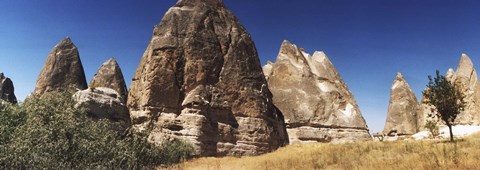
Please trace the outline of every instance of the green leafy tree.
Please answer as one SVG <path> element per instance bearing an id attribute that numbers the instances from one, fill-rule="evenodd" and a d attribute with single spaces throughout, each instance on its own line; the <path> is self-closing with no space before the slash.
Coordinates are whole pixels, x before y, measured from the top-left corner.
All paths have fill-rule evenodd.
<path id="1" fill-rule="evenodd" d="M 423 93 L 426 99 L 424 102 L 425 104 L 432 105 L 432 111 L 436 115 L 428 115 L 431 117 L 436 117 L 445 122 L 449 129 L 450 135 L 450 141 L 454 141 L 453 137 L 452 126 L 457 116 L 464 110 L 465 106 L 464 95 L 457 84 L 451 82 L 439 73 L 438 69 L 436 72 L 436 77 L 428 76 L 430 82 L 427 84 L 427 88 Z"/>

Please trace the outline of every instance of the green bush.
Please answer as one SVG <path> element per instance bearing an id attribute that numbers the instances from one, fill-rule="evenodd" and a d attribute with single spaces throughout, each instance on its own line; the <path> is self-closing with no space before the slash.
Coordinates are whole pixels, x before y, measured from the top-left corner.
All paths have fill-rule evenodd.
<path id="1" fill-rule="evenodd" d="M 193 149 L 189 144 L 179 140 L 170 141 L 158 146 L 147 141 L 147 133 L 137 133 L 130 129 L 121 132 L 114 130 L 112 122 L 103 119 L 95 120 L 88 118 L 83 110 L 74 108 L 75 102 L 70 93 L 61 93 L 36 97 L 32 97 L 19 106 L 4 104 L 0 105 L 0 169 L 127 169 L 135 169 L 152 168 L 164 164 L 173 164 L 190 157 Z"/>
<path id="2" fill-rule="evenodd" d="M 434 138 L 439 135 L 439 128 L 436 121 L 432 120 L 427 120 L 426 125 L 425 123 L 425 128 L 431 132 L 431 133 Z"/>

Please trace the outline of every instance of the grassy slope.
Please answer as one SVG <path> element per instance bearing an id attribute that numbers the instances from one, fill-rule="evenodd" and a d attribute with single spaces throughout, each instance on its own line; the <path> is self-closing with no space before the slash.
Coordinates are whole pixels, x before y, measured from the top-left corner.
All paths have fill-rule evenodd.
<path id="1" fill-rule="evenodd" d="M 300 169 L 383 169 L 480 169 L 480 134 L 453 143 L 434 141 L 409 141 L 387 142 L 369 142 L 342 144 L 324 144 L 320 143 L 299 145 L 291 145 L 280 149 L 272 153 L 254 157 L 233 158 L 229 157 L 225 158 L 202 158 L 189 161 L 169 168 L 176 169 Z"/>

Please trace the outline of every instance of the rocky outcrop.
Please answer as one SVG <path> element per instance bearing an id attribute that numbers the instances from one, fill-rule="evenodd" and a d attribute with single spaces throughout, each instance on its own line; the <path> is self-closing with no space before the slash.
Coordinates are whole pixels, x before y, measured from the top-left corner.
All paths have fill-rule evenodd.
<path id="1" fill-rule="evenodd" d="M 236 156 L 261 154 L 274 150 L 288 142 L 282 115 L 273 105 L 270 92 L 262 72 L 256 48 L 249 34 L 239 22 L 232 12 L 228 10 L 220 0 L 181 0 L 168 10 L 159 25 L 155 26 L 152 39 L 144 54 L 135 74 L 129 91 L 128 102 L 132 120 L 138 129 L 144 129 L 150 122 L 153 128 L 149 138 L 154 142 L 160 142 L 173 138 L 180 138 L 192 143 L 200 156 L 222 156 L 229 155 Z"/>
<path id="2" fill-rule="evenodd" d="M 14 87 L 13 83 L 10 78 L 6 77 L 5 77 L 3 73 L 0 73 L 0 100 L 2 100 L 15 104 L 17 103 L 17 99 L 14 93 Z"/>
<path id="3" fill-rule="evenodd" d="M 394 81 L 391 90 L 389 106 L 385 125 L 383 133 L 387 134 L 394 131 L 399 135 L 412 135 L 416 133 L 418 129 L 417 124 L 417 113 L 420 108 L 418 101 L 413 91 L 408 84 L 401 73 L 397 73 L 396 79 Z"/>
<path id="4" fill-rule="evenodd" d="M 311 56 L 303 50 L 285 40 L 282 44 L 278 57 L 275 63 L 270 62 L 262 68 L 268 80 L 269 87 L 273 94 L 273 102 L 285 116 L 290 143 L 319 142 L 346 142 L 364 140 L 372 140 L 368 128 L 364 119 L 353 96 L 333 65 L 328 58 L 323 52 L 316 52 Z"/>
<path id="5" fill-rule="evenodd" d="M 480 83 L 478 83 L 478 79 L 476 71 L 470 58 L 466 54 L 462 54 L 458 65 L 456 71 L 450 68 L 447 72 L 445 77 L 453 83 L 459 86 L 463 94 L 464 92 L 466 105 L 463 112 L 458 115 L 455 121 L 455 125 L 471 125 L 476 126 L 480 125 Z M 423 113 L 419 114 L 418 124 L 421 130 L 425 130 L 423 126 L 424 126 L 427 120 L 437 120 L 429 117 L 429 115 L 437 114 L 431 110 L 434 107 L 424 104 L 423 105 L 424 97 L 422 97 L 422 112 Z M 438 122 L 442 124 L 445 122 Z"/>
<path id="6" fill-rule="evenodd" d="M 480 83 L 478 83 L 478 79 L 476 71 L 470 58 L 466 54 L 462 54 L 461 58 L 458 65 L 453 78 L 451 81 L 458 85 L 465 96 L 466 108 L 465 106 L 464 112 L 460 113 L 455 121 L 456 124 L 465 125 L 480 125 Z"/>
<path id="7" fill-rule="evenodd" d="M 55 46 L 50 52 L 37 80 L 34 92 L 34 95 L 41 95 L 49 92 L 56 91 L 64 91 L 70 88 L 83 90 L 87 88 L 87 85 L 83 68 L 78 51 L 77 47 L 73 43 L 70 38 L 67 37 Z"/>
<path id="8" fill-rule="evenodd" d="M 76 92 L 74 96 L 77 102 L 76 107 L 85 109 L 86 113 L 91 117 L 100 119 L 101 118 L 105 118 L 109 119 L 113 121 L 119 121 L 130 122 L 130 116 L 127 108 L 123 101 L 124 100 L 119 93 L 112 89 L 103 87 L 99 87 L 97 88 L 92 88 Z"/>
<path id="9" fill-rule="evenodd" d="M 125 102 L 126 104 L 127 94 L 128 96 L 126 84 L 124 79 L 123 74 L 117 62 L 114 58 L 110 58 L 110 59 L 103 63 L 94 76 L 89 85 L 90 88 L 105 87 L 115 90 L 120 96 L 124 104 Z"/>

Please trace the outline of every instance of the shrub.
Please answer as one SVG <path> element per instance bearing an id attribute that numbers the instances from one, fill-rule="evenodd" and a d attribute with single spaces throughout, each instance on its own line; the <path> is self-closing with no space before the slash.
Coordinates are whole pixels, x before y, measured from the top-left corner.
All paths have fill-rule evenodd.
<path id="1" fill-rule="evenodd" d="M 439 135 L 439 128 L 436 121 L 432 120 L 427 120 L 426 125 L 425 123 L 425 128 L 429 130 L 430 133 L 431 131 L 432 136 L 435 137 Z"/>
<path id="2" fill-rule="evenodd" d="M 71 93 L 54 93 L 40 97 L 32 97 L 19 106 L 5 105 L 0 106 L 0 169 L 127 169 L 153 168 L 162 164 L 173 164 L 190 157 L 193 149 L 190 145 L 182 141 L 174 140 L 158 146 L 147 141 L 147 134 L 136 133 L 129 129 L 122 132 L 116 131 L 111 128 L 114 124 L 105 119 L 95 120 L 88 118 L 83 110 L 76 109 Z"/>

